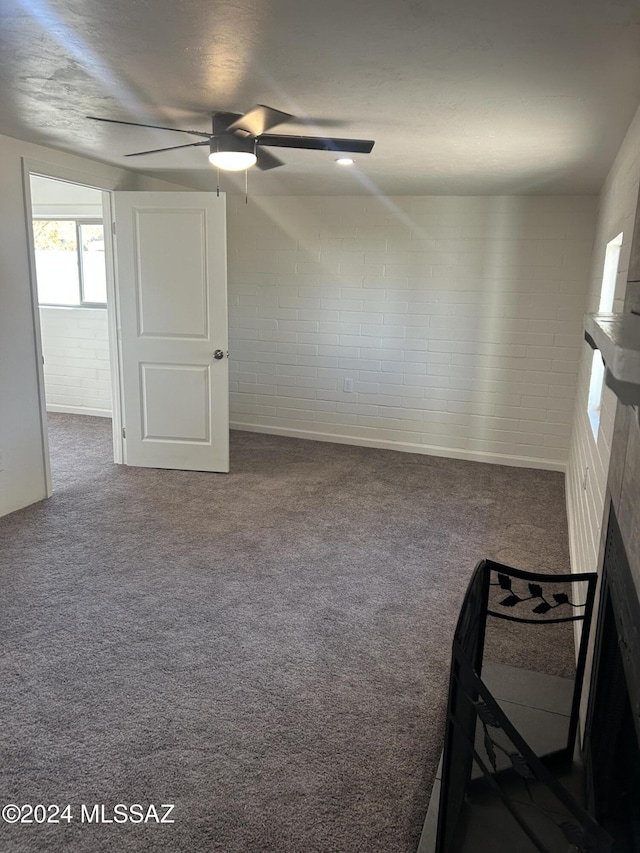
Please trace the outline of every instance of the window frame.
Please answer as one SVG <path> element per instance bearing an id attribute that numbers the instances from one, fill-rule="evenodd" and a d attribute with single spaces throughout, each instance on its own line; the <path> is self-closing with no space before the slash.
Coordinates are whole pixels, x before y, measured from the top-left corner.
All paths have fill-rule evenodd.
<path id="1" fill-rule="evenodd" d="M 102 225 L 104 234 L 104 219 L 99 217 L 91 216 L 51 215 L 32 216 L 32 223 L 45 221 L 62 222 L 60 221 L 74 222 L 76 234 L 76 262 L 78 270 L 78 287 L 79 303 L 59 303 L 41 302 L 38 294 L 38 306 L 46 307 L 103 309 L 107 309 L 107 302 L 84 301 L 84 275 L 81 236 L 81 229 L 83 225 Z M 34 244 L 34 253 L 38 250 Z M 36 285 L 37 283 L 37 270 L 36 272 Z"/>
<path id="2" fill-rule="evenodd" d="M 621 254 L 624 237 L 624 232 L 622 231 L 606 243 L 602 277 L 600 288 L 598 313 L 609 313 L 613 312 L 615 301 L 615 294 Z M 603 395 L 605 384 L 605 367 L 599 350 L 594 350 L 590 370 L 587 400 L 587 415 L 590 425 L 593 438 L 597 445 L 599 436 Z"/>

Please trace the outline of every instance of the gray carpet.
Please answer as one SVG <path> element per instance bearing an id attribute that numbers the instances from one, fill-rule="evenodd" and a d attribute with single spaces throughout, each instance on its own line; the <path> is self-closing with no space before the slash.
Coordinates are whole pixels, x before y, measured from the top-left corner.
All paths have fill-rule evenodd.
<path id="1" fill-rule="evenodd" d="M 1 851 L 123 851 L 258 853 L 414 853 L 442 743 L 451 634 L 460 603 L 474 563 L 484 556 L 531 570 L 565 571 L 569 564 L 562 474 L 243 433 L 232 433 L 231 475 L 124 468 L 111 464 L 110 421 L 50 415 L 54 498 L 0 520 L 0 720 L 0 791 L 3 802 L 72 804 L 70 824 L 0 826 Z M 175 803 L 173 825 L 82 825 L 80 803 L 126 803 Z M 503 644 L 515 663 L 561 675 L 571 673 L 571 645 L 532 642 L 519 650 Z"/>

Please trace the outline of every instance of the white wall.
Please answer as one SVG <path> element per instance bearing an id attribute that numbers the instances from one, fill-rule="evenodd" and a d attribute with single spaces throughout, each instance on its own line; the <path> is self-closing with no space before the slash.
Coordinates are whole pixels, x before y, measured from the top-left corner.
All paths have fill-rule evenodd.
<path id="1" fill-rule="evenodd" d="M 43 172 L 63 170 L 74 173 L 79 181 L 114 189 L 179 189 L 175 186 L 153 180 L 85 158 L 77 157 L 0 135 L 0 302 L 0 459 L 0 516 L 45 497 L 46 492 L 33 315 L 32 311 L 27 242 L 27 212 L 25 208 L 22 178 L 22 157 L 41 163 Z"/>
<path id="2" fill-rule="evenodd" d="M 105 309 L 74 308 L 41 306 L 39 310 L 41 326 L 47 411 L 64 412 L 110 417 L 112 408 L 111 397 L 111 377 L 107 320 L 107 313 Z"/>
<path id="3" fill-rule="evenodd" d="M 235 427 L 517 464 L 563 469 L 567 458 L 595 217 L 594 197 L 411 197 L 388 199 L 364 197 L 280 197 L 228 198 L 231 389 L 231 420 Z M 354 379 L 354 393 L 343 392 L 345 378 Z"/>
<path id="4" fill-rule="evenodd" d="M 616 402 L 615 396 L 605 387 L 603 394 L 600 427 L 596 444 L 587 415 L 587 404 L 592 355 L 592 349 L 584 342 L 581 346 L 579 372 L 567 477 L 567 499 L 572 567 L 574 571 L 596 571 Z M 599 199 L 595 241 L 590 274 L 590 288 L 584 311 L 595 313 L 598 309 L 606 244 L 622 231 L 624 235 L 619 264 L 614 311 L 622 311 L 640 177 L 640 109 L 632 123 L 604 185 Z"/>
<path id="5" fill-rule="evenodd" d="M 103 213 L 101 192 L 95 189 L 64 181 L 54 180 L 34 174 L 30 180 L 32 208 L 35 216 L 53 217 L 58 216 L 78 217 L 83 216 L 89 217 L 102 218 Z"/>

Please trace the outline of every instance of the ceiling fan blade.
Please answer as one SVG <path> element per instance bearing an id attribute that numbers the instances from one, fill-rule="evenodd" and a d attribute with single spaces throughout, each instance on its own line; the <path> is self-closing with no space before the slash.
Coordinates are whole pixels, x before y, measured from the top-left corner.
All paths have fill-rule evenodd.
<path id="1" fill-rule="evenodd" d="M 86 116 L 86 118 L 93 120 L 110 123 L 133 126 L 167 130 L 177 132 L 185 133 L 202 137 L 208 140 L 212 134 L 193 130 L 186 130 L 175 128 L 145 124 L 127 121 L 117 120 L 93 116 Z"/>
<path id="2" fill-rule="evenodd" d="M 266 149 L 256 148 L 257 165 L 260 170 L 269 170 L 284 165 L 284 162 L 266 150 Z"/>
<path id="3" fill-rule="evenodd" d="M 204 146 L 210 144 L 208 140 L 206 141 L 198 142 L 158 149 L 136 152 L 124 155 L 127 157 L 139 156 L 158 153 L 171 150 L 184 149 L 184 148 Z"/>
<path id="4" fill-rule="evenodd" d="M 227 130 L 236 133 L 241 136 L 251 136 L 256 137 L 261 135 L 267 130 L 285 122 L 294 117 L 290 114 L 262 105 L 257 105 L 228 126 Z"/>
<path id="5" fill-rule="evenodd" d="M 317 116 L 317 117 L 305 115 L 303 116 L 293 117 L 291 124 L 303 126 L 310 130 L 321 127 L 333 128 L 344 127 L 353 124 L 353 121 L 341 119 L 328 119 L 323 116 Z"/>
<path id="6" fill-rule="evenodd" d="M 333 151 L 337 152 L 370 153 L 375 143 L 371 140 L 365 140 L 338 138 L 329 138 L 274 134 L 262 134 L 256 141 L 260 145 L 305 149 Z"/>

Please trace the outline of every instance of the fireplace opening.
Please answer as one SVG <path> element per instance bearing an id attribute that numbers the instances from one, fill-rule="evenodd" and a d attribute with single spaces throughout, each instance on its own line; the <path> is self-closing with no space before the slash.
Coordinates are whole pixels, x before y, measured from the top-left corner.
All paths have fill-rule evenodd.
<path id="1" fill-rule="evenodd" d="M 593 674 L 585 737 L 585 766 L 589 809 L 597 821 L 614 839 L 613 849 L 618 853 L 640 853 L 640 643 L 637 638 L 640 627 L 640 606 L 617 522 L 612 511 L 608 532 L 603 571 L 602 593 L 596 640 Z"/>

